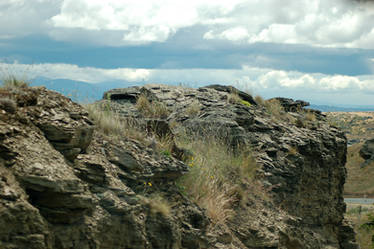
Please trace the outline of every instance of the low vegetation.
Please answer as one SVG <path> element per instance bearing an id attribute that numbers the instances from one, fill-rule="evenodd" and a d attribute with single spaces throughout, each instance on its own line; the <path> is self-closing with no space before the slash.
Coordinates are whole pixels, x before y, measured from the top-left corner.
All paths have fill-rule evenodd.
<path id="1" fill-rule="evenodd" d="M 235 104 L 239 104 L 244 105 L 248 107 L 252 106 L 251 105 L 248 101 L 242 99 L 238 94 L 239 93 L 232 92 L 234 93 L 230 93 L 227 98 L 228 103 Z"/>
<path id="2" fill-rule="evenodd" d="M 190 117 L 194 117 L 198 115 L 200 113 L 201 109 L 201 107 L 198 101 L 195 101 L 191 103 L 186 110 L 186 114 Z"/>
<path id="3" fill-rule="evenodd" d="M 180 179 L 179 185 L 184 192 L 201 207 L 205 208 L 209 217 L 212 219 L 213 225 L 225 224 L 233 214 L 234 203 L 240 201 L 244 186 L 249 185 L 256 169 L 256 164 L 249 151 L 244 149 L 239 152 L 235 153 L 221 140 L 212 138 L 204 140 L 186 140 L 182 141 L 184 147 L 190 150 L 193 156 L 187 161 L 190 168 L 190 172 Z"/>
<path id="4" fill-rule="evenodd" d="M 276 118 L 281 119 L 285 112 L 283 107 L 277 99 L 272 99 L 264 101 L 264 105 L 266 109 L 269 114 Z"/>
<path id="5" fill-rule="evenodd" d="M 96 125 L 98 130 L 104 134 L 112 138 L 117 139 L 125 136 L 136 139 L 140 141 L 145 141 L 145 134 L 144 130 L 140 129 L 137 124 L 136 120 L 129 118 L 123 118 L 110 109 L 110 106 L 103 103 L 95 103 L 93 104 L 89 104 L 85 106 L 85 107 L 89 114 L 89 117 L 94 121 Z"/>
<path id="6" fill-rule="evenodd" d="M 149 118 L 165 118 L 169 115 L 169 111 L 164 103 L 155 100 L 151 102 L 144 93 L 138 97 L 136 104 L 136 107 L 143 116 Z"/>
<path id="7" fill-rule="evenodd" d="M 0 110 L 3 110 L 9 113 L 15 113 L 17 109 L 17 104 L 14 98 L 14 91 L 19 91 L 20 89 L 28 87 L 29 85 L 30 84 L 23 80 L 21 80 L 15 76 L 11 76 L 9 75 L 7 76 L 2 78 L 0 88 Z"/>
<path id="8" fill-rule="evenodd" d="M 2 79 L 2 87 L 6 89 L 22 88 L 30 86 L 29 85 L 29 83 L 27 81 L 19 79 L 18 77 L 12 75 L 8 75 Z"/>
<path id="9" fill-rule="evenodd" d="M 227 97 L 227 102 L 232 104 L 236 104 L 240 103 L 241 99 L 237 93 L 230 93 Z"/>
<path id="10" fill-rule="evenodd" d="M 149 209 L 151 214 L 156 215 L 160 214 L 161 215 L 165 217 L 169 217 L 171 213 L 171 207 L 169 202 L 165 198 L 158 194 L 153 194 L 147 197 L 141 196 L 139 196 L 139 198 L 143 205 L 148 206 Z"/>
<path id="11" fill-rule="evenodd" d="M 357 204 L 348 204 L 346 218 L 354 224 L 354 229 L 356 233 L 356 239 L 359 244 L 361 249 L 374 249 L 374 205 L 366 205 L 362 206 Z"/>

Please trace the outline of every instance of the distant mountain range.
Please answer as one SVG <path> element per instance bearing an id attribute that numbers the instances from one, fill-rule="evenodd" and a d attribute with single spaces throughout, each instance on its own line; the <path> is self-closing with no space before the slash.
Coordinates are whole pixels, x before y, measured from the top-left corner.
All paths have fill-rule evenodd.
<path id="1" fill-rule="evenodd" d="M 38 78 L 33 80 L 31 84 L 33 86 L 44 86 L 49 89 L 56 91 L 70 98 L 74 101 L 82 103 L 88 103 L 93 102 L 102 98 L 104 92 L 111 89 L 118 88 L 125 88 L 131 86 L 139 85 L 143 84 L 141 83 L 118 82 L 107 82 L 95 84 L 83 82 L 64 79 L 54 79 Z"/>
<path id="2" fill-rule="evenodd" d="M 102 98 L 104 92 L 111 89 L 118 88 L 125 88 L 131 86 L 139 86 L 145 83 L 139 82 L 126 82 L 122 81 L 112 82 L 106 82 L 102 83 L 94 84 L 83 82 L 64 79 L 57 79 L 53 80 L 45 78 L 38 78 L 33 80 L 32 86 L 40 86 L 42 85 L 49 89 L 54 90 L 63 94 L 64 95 L 70 97 L 74 101 L 82 103 L 88 103 L 93 102 Z M 370 111 L 374 111 L 374 106 L 342 106 L 320 105 L 316 105 L 312 104 L 309 108 L 319 110 L 323 112 L 347 112 Z"/>

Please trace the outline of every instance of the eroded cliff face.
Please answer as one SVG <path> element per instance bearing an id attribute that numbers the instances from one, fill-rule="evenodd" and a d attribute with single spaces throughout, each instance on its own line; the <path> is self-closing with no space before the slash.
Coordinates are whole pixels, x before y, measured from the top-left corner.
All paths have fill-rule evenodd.
<path id="1" fill-rule="evenodd" d="M 323 115 L 315 112 L 309 120 L 302 108 L 306 103 L 284 99 L 280 101 L 288 112 L 287 118 L 281 117 L 275 118 L 249 95 L 230 87 L 214 86 L 195 89 L 157 85 L 111 90 L 105 94 L 102 103 L 123 117 L 130 117 L 145 127 L 151 123 L 163 128 L 155 132 L 170 132 L 177 137 L 179 127 L 196 135 L 201 130 L 223 135 L 232 146 L 244 145 L 250 147 L 259 166 L 256 175 L 268 197 L 263 200 L 235 207 L 235 213 L 224 229 L 209 230 L 210 220 L 204 211 L 181 193 L 174 182 L 189 170 L 177 152 L 172 156 L 155 153 L 154 148 L 148 144 L 128 137 L 112 140 L 97 131 L 84 108 L 57 93 L 41 88 L 26 88 L 0 91 L 0 97 L 10 97 L 17 103 L 16 111 L 3 108 L 0 112 L 0 248 L 57 249 L 77 248 L 81 249 L 106 248 L 140 249 L 145 248 L 273 248 L 288 249 L 311 248 L 339 249 L 358 248 L 354 241 L 353 230 L 342 220 L 345 207 L 342 194 L 345 177 L 346 139 L 340 131 L 328 125 Z M 135 105 L 137 98 L 142 94 L 152 101 L 164 102 L 170 114 L 161 119 L 145 118 Z M 146 198 L 153 193 L 162 193 L 172 206 L 169 214 L 152 209 L 152 200 Z M 229 101 L 232 92 L 238 95 L 242 102 Z M 198 112 L 193 115 L 189 109 L 193 105 L 199 106 Z"/>

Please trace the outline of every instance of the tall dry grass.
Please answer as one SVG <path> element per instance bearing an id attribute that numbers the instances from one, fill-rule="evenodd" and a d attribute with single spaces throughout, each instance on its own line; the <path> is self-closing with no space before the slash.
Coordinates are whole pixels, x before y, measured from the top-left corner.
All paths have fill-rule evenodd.
<path id="1" fill-rule="evenodd" d="M 224 224 L 231 218 L 234 213 L 234 203 L 238 201 L 238 195 L 241 187 L 250 182 L 256 169 L 256 164 L 251 155 L 250 151 L 244 149 L 239 152 L 235 152 L 224 142 L 218 139 L 211 138 L 204 140 L 191 140 L 184 141 L 183 146 L 192 152 L 192 156 L 188 162 L 190 169 L 189 173 L 180 179 L 179 184 L 186 194 L 201 207 L 205 208 L 209 217 L 211 218 L 213 226 L 217 225 Z"/>
<path id="2" fill-rule="evenodd" d="M 264 103 L 264 105 L 268 113 L 273 117 L 277 119 L 282 119 L 285 113 L 283 106 L 280 104 L 279 100 L 275 99 L 269 99 L 271 100 L 266 100 Z"/>
<path id="3" fill-rule="evenodd" d="M 28 82 L 17 77 L 13 75 L 6 75 L 8 76 L 3 77 L 2 82 L 2 87 L 6 89 L 23 88 L 30 86 Z"/>
<path id="4" fill-rule="evenodd" d="M 90 118 L 95 121 L 96 128 L 104 134 L 113 138 L 129 137 L 143 142 L 146 137 L 146 131 L 140 127 L 137 123 L 135 119 L 127 118 L 120 117 L 118 114 L 111 110 L 108 103 L 94 103 L 85 105 L 85 109 L 86 109 L 88 113 Z"/>
<path id="5" fill-rule="evenodd" d="M 150 102 L 146 95 L 142 94 L 138 97 L 136 104 L 136 107 L 143 116 L 150 118 L 167 118 L 169 114 L 169 111 L 164 103 L 157 101 L 153 100 L 155 101 Z"/>

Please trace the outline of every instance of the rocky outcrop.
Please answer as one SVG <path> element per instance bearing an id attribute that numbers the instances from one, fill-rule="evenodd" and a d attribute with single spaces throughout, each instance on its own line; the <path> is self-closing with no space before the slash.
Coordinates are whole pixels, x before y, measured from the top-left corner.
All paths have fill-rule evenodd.
<path id="1" fill-rule="evenodd" d="M 218 228 L 213 232 L 208 230 L 210 221 L 203 210 L 184 196 L 174 182 L 188 171 L 188 167 L 181 159 L 189 153 L 176 146 L 172 155 L 160 153 L 153 148 L 152 141 L 141 141 L 125 136 L 112 140 L 97 131 L 83 108 L 55 92 L 40 88 L 0 91 L 0 97 L 9 98 L 16 106 L 0 109 L 0 248 L 66 249 L 71 248 L 95 249 L 118 248 L 130 249 L 157 248 L 222 248 L 339 249 L 358 248 L 354 242 L 353 231 L 343 218 L 345 208 L 342 193 L 345 176 L 346 139 L 340 131 L 327 125 L 323 115 L 316 113 L 312 120 L 302 108 L 290 109 L 280 117 L 276 117 L 250 96 L 231 87 L 215 86 L 192 89 L 159 85 L 109 90 L 101 102 L 124 117 L 136 119 L 138 125 L 144 127 L 144 133 L 167 134 L 172 137 L 183 131 L 195 135 L 201 132 L 222 137 L 235 149 L 240 145 L 250 146 L 259 167 L 257 177 L 268 192 L 268 199 L 258 203 L 249 202 L 235 208 L 235 213 L 228 224 L 228 230 Z M 145 117 L 135 106 L 136 100 L 142 94 L 151 100 L 164 103 L 169 111 L 168 117 L 161 119 Z M 155 208 L 156 196 L 161 194 L 172 206 L 170 212 L 163 212 Z M 230 102 L 230 94 L 237 94 L 242 101 Z"/>
<path id="2" fill-rule="evenodd" d="M 346 173 L 344 166 L 346 161 L 346 139 L 343 133 L 327 124 L 324 116 L 319 112 L 302 110 L 309 103 L 283 98 L 276 98 L 288 113 L 275 119 L 271 113 L 263 107 L 259 106 L 252 98 L 245 97 L 246 101 L 250 102 L 251 106 L 241 103 L 229 103 L 230 94 L 235 93 L 242 97 L 248 95 L 231 87 L 211 86 L 195 89 L 187 89 L 158 85 L 150 85 L 143 87 L 136 87 L 124 89 L 117 89 L 107 92 L 106 96 L 116 96 L 112 106 L 119 114 L 138 117 L 142 115 L 135 109 L 129 109 L 126 103 L 132 102 L 126 97 L 122 99 L 118 96 L 130 96 L 134 99 L 145 91 L 153 99 L 163 102 L 169 107 L 171 115 L 166 119 L 170 122 L 178 122 L 183 127 L 192 132 L 203 131 L 212 135 L 220 134 L 229 140 L 233 147 L 239 144 L 244 144 L 250 146 L 256 155 L 258 163 L 262 166 L 258 173 L 267 189 L 271 189 L 272 195 L 275 205 L 290 215 L 286 220 L 285 230 L 273 227 L 269 229 L 274 231 L 268 240 L 260 237 L 270 233 L 264 231 L 262 235 L 255 236 L 248 231 L 262 231 L 261 225 L 247 224 L 242 241 L 249 240 L 244 244 L 249 248 L 263 244 L 268 244 L 268 248 L 355 248 L 352 236 L 343 236 L 347 230 L 343 222 L 343 215 L 345 208 L 342 194 Z M 199 106 L 199 111 L 197 115 L 190 115 L 189 109 L 192 105 Z M 314 115 L 312 119 L 308 117 L 308 113 Z"/>

